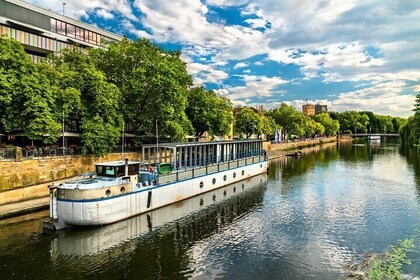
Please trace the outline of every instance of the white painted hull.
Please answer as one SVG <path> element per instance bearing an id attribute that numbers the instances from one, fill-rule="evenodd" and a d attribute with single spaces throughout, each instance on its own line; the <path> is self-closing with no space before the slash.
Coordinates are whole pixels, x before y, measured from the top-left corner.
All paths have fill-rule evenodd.
<path id="1" fill-rule="evenodd" d="M 66 231 L 60 232 L 52 242 L 51 247 L 51 254 L 54 259 L 64 256 L 88 256 L 98 255 L 112 248 L 114 255 L 119 253 L 118 247 L 122 244 L 139 237 L 157 228 L 161 228 L 166 225 L 169 225 L 173 222 L 198 212 L 212 205 L 221 203 L 235 196 L 258 190 L 267 182 L 267 174 L 261 174 L 239 182 L 198 195 L 192 198 L 157 209 L 141 215 L 102 227 L 87 231 Z M 129 249 L 134 247 L 129 246 L 125 246 L 122 253 L 126 254 Z M 180 222 L 178 225 L 182 228 L 184 223 Z M 237 215 L 241 215 L 240 211 Z M 199 216 L 194 217 L 199 219 Z M 174 229 L 170 226 L 169 229 Z"/>
<path id="2" fill-rule="evenodd" d="M 267 168 L 267 161 L 264 161 L 211 174 L 201 176 L 160 186 L 144 187 L 138 191 L 113 197 L 87 200 L 64 200 L 58 199 L 56 211 L 58 218 L 61 222 L 69 225 L 84 226 L 93 226 L 109 224 L 129 218 L 170 204 L 216 189 L 257 175 L 266 172 Z M 203 188 L 199 187 L 201 182 L 203 182 Z M 213 185 L 213 179 L 217 180 Z M 226 180 L 223 179 L 226 175 Z"/>

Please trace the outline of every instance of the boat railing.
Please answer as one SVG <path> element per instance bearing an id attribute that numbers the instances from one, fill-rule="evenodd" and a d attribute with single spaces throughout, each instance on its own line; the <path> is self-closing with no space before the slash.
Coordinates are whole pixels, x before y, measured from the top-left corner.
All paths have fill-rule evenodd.
<path id="1" fill-rule="evenodd" d="M 160 174 L 158 177 L 158 184 L 162 185 L 185 180 L 194 178 L 227 170 L 256 163 L 265 161 L 267 156 L 260 154 L 257 155 L 220 162 L 207 163 L 203 165 L 195 165 L 192 163 L 189 167 L 188 163 L 180 168 L 176 168 L 172 173 L 166 174 Z M 239 172 L 236 176 L 240 176 Z"/>

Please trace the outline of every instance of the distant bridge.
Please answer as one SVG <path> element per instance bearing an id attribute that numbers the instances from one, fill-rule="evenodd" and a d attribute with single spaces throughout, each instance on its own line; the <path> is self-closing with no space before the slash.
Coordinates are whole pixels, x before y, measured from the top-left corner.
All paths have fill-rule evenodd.
<path id="1" fill-rule="evenodd" d="M 367 137 L 372 136 L 389 137 L 399 137 L 399 134 L 393 133 L 358 133 L 354 134 L 348 134 L 348 136 L 353 137 Z"/>

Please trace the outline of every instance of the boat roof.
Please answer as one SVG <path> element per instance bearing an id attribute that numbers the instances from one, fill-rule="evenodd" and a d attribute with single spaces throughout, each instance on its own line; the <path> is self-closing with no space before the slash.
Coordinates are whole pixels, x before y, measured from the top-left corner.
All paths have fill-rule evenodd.
<path id="1" fill-rule="evenodd" d="M 96 163 L 95 166 L 122 166 L 126 164 L 126 162 L 124 161 L 110 161 L 112 162 L 108 162 Z M 140 164 L 140 162 L 138 161 L 128 161 L 127 164 L 130 165 L 136 164 Z"/>
<path id="2" fill-rule="evenodd" d="M 197 142 L 191 142 L 171 143 L 159 143 L 159 147 L 166 148 L 173 148 L 189 146 L 201 146 L 205 145 L 224 144 L 247 143 L 263 142 L 263 140 L 255 139 L 249 139 L 245 140 L 229 140 L 217 141 Z M 143 144 L 142 146 L 143 148 L 147 148 L 156 147 L 156 143 L 154 144 Z"/>

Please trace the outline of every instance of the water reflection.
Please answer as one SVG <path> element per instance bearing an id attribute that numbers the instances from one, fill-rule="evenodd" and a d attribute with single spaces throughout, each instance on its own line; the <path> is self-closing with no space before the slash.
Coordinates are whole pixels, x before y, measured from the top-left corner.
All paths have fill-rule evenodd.
<path id="1" fill-rule="evenodd" d="M 410 237 L 420 228 L 420 168 L 419 154 L 411 151 L 399 151 L 397 141 L 382 141 L 380 146 L 369 146 L 367 141 L 332 144 L 305 154 L 300 158 L 282 158 L 270 162 L 269 181 L 266 175 L 219 190 L 109 226 L 84 230 L 79 229 L 62 232 L 53 237 L 41 235 L 34 222 L 26 222 L 15 225 L 0 226 L 0 279 L 138 279 L 183 279 L 187 278 L 208 279 L 337 279 L 348 262 L 367 251 L 382 252 L 390 245 L 403 238 Z M 404 268 L 406 273 L 413 276 L 420 275 L 420 253 L 412 254 L 413 266 Z"/>

